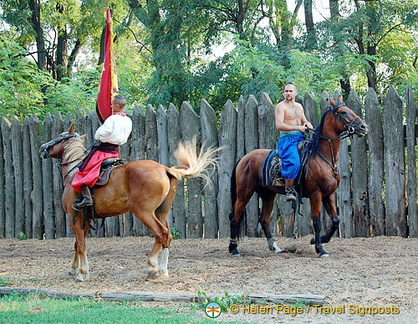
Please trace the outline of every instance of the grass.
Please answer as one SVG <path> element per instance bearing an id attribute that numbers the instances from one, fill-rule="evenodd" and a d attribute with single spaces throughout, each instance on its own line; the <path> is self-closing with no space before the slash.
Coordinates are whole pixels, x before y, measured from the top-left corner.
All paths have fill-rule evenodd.
<path id="1" fill-rule="evenodd" d="M 203 311 L 193 311 L 189 309 L 180 307 L 173 309 L 155 307 L 151 308 L 144 307 L 137 301 L 127 301 L 117 302 L 98 300 L 93 300 L 85 298 L 57 299 L 44 297 L 38 294 L 20 295 L 16 293 L 0 297 L 0 323 L 17 323 L 22 324 L 31 323 L 42 324 L 47 323 L 56 324 L 63 323 L 67 324 L 78 323 L 94 324 L 95 323 L 105 324 L 130 323 L 144 323 L 148 324 L 167 323 L 215 323 L 212 319 L 206 317 Z M 226 323 L 217 321 L 216 323 Z"/>

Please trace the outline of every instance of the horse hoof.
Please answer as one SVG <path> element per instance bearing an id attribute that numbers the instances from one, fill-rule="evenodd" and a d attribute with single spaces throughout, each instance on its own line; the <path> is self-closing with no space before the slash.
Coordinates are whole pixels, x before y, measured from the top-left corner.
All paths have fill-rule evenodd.
<path id="1" fill-rule="evenodd" d="M 147 281 L 150 280 L 157 279 L 159 276 L 159 272 L 157 271 L 151 270 L 153 271 L 149 271 L 146 279 Z"/>
<path id="2" fill-rule="evenodd" d="M 238 250 L 236 249 L 235 249 L 231 252 L 230 252 L 232 256 L 237 257 L 241 256 Z"/>
<path id="3" fill-rule="evenodd" d="M 312 238 L 310 242 L 310 244 L 315 244 L 315 238 Z"/>
<path id="4" fill-rule="evenodd" d="M 80 274 L 73 280 L 76 282 L 84 282 L 85 281 L 84 277 Z"/>
<path id="5" fill-rule="evenodd" d="M 325 254 L 322 254 L 318 257 L 323 258 L 328 258 L 329 256 L 329 254 L 327 253 L 323 253 Z"/>
<path id="6" fill-rule="evenodd" d="M 169 276 L 168 271 L 160 271 L 160 273 L 158 277 L 161 279 L 165 279 L 169 278 Z"/>
<path id="7" fill-rule="evenodd" d="M 282 251 L 278 246 L 276 243 L 277 242 L 274 242 L 272 247 L 271 250 L 274 251 L 275 254 L 281 253 Z"/>

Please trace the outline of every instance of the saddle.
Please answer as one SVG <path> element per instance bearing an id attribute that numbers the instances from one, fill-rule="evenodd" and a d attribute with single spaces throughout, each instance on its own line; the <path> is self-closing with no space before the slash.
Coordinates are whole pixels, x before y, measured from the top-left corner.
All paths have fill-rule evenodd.
<path id="1" fill-rule="evenodd" d="M 123 159 L 121 158 L 111 158 L 104 160 L 101 165 L 101 168 L 99 177 L 96 183 L 93 188 L 94 189 L 99 188 L 105 186 L 108 182 L 111 174 L 116 167 L 125 163 Z"/>
<path id="2" fill-rule="evenodd" d="M 285 186 L 285 180 L 282 176 L 281 169 L 281 159 L 277 151 L 278 150 L 271 150 L 268 154 L 263 163 L 262 168 L 262 186 Z M 298 143 L 298 149 L 301 162 L 301 170 L 300 170 L 296 180 L 295 186 L 298 187 L 302 173 L 303 168 L 308 160 L 310 151 L 310 140 L 303 140 Z"/>

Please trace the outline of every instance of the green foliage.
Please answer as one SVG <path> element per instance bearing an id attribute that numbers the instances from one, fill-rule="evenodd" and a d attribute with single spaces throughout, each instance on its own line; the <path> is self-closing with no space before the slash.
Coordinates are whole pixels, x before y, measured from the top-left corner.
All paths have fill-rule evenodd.
<path id="1" fill-rule="evenodd" d="M 235 304 L 244 305 L 250 305 L 252 302 L 248 295 L 241 295 L 243 296 L 235 295 L 231 295 L 225 291 L 223 296 L 214 298 L 214 301 L 218 303 L 221 307 L 222 313 L 227 313 L 232 305 L 237 305 Z M 194 304 L 190 305 L 192 309 L 205 309 L 205 306 L 208 304 L 209 300 L 207 297 L 207 293 L 199 285 L 198 290 L 198 299 L 199 301 L 198 305 Z"/>
<path id="2" fill-rule="evenodd" d="M 20 232 L 18 235 L 18 239 L 21 240 L 26 240 L 27 238 L 26 234 L 24 232 Z"/>
<path id="3" fill-rule="evenodd" d="M 8 277 L 0 277 L 0 287 L 5 287 L 10 285 L 10 278 Z"/>
<path id="4" fill-rule="evenodd" d="M 367 92 L 371 76 L 376 79 L 378 94 L 384 94 L 391 83 L 401 92 L 408 83 L 418 90 L 416 63 L 418 55 L 417 28 L 418 14 L 415 0 L 391 0 L 359 2 L 357 7 L 350 1 L 339 1 L 338 16 L 315 24 L 318 51 L 307 51 L 307 34 L 302 21 L 296 21 L 297 13 L 289 10 L 286 2 L 273 0 L 266 1 L 252 0 L 240 7 L 236 1 L 226 0 L 214 1 L 167 0 L 141 2 L 137 0 L 63 1 L 48 0 L 41 2 L 40 22 L 44 35 L 48 62 L 45 71 L 39 71 L 36 62 L 38 58 L 35 30 L 31 18 L 32 14 L 28 1 L 0 0 L 0 52 L 0 115 L 10 117 L 15 114 L 21 120 L 26 116 L 35 114 L 42 119 L 48 112 L 53 114 L 57 111 L 64 115 L 79 110 L 85 112 L 94 110 L 101 69 L 97 64 L 101 56 L 100 45 L 106 7 L 112 7 L 115 59 L 118 73 L 119 91 L 127 97 L 129 104 L 140 105 L 152 104 L 156 108 L 160 104 L 166 106 L 171 102 L 178 106 L 185 100 L 199 108 L 201 99 L 207 99 L 216 110 L 220 110 L 229 98 L 235 103 L 240 96 L 259 95 L 266 91 L 274 102 L 279 100 L 283 84 L 288 81 L 296 82 L 300 94 L 310 92 L 318 98 L 323 90 L 330 92 L 341 89 L 341 84 L 348 84 L 360 94 Z M 57 82 L 57 36 L 65 31 L 69 48 L 63 57 L 68 59 L 65 76 Z M 227 45 L 228 51 L 214 54 L 214 46 Z M 69 65 L 72 53 L 76 59 Z"/>
<path id="5" fill-rule="evenodd" d="M 0 322 L 3 323 L 99 323 L 151 323 L 213 323 L 213 321 L 205 317 L 202 313 L 198 313 L 182 310 L 178 306 L 175 310 L 159 307 L 147 308 L 142 306 L 140 302 L 134 301 L 113 302 L 83 298 L 54 299 L 35 294 L 21 296 L 17 292 L 0 297 Z"/>
<path id="6" fill-rule="evenodd" d="M 171 232 L 174 240 L 175 239 L 180 239 L 181 237 L 180 233 L 178 229 L 174 227 L 171 227 Z"/>

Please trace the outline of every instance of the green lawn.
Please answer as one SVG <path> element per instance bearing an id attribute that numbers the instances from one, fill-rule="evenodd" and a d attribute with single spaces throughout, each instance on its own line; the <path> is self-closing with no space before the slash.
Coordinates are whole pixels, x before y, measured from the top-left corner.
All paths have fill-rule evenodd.
<path id="1" fill-rule="evenodd" d="M 15 323 L 19 324 L 28 323 L 34 323 L 38 324 L 49 323 L 57 324 L 62 323 L 68 324 L 73 323 L 84 323 L 92 324 L 97 323 L 104 324 L 109 323 L 113 324 L 120 323 L 126 324 L 131 323 L 144 323 L 148 324 L 159 323 L 224 323 L 206 317 L 203 310 L 194 310 L 190 307 L 180 307 L 171 309 L 158 307 L 148 308 L 141 305 L 140 302 L 134 301 L 115 302 L 109 301 L 96 301 L 85 298 L 62 299 L 44 298 L 42 296 L 33 294 L 21 296 L 16 293 L 0 297 L 0 323 Z"/>

